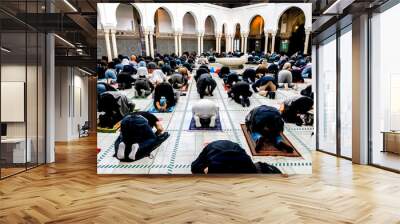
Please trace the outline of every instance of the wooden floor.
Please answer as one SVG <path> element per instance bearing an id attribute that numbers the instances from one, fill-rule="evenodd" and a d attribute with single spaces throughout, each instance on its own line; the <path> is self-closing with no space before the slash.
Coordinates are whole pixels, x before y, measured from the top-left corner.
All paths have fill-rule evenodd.
<path id="1" fill-rule="evenodd" d="M 400 223 L 400 175 L 368 166 L 353 165 L 348 161 L 317 152 L 313 155 L 314 174 L 310 175 L 296 175 L 287 177 L 267 175 L 198 176 L 132 176 L 126 175 L 102 176 L 96 175 L 96 137 L 90 137 L 78 142 L 72 142 L 68 144 L 57 144 L 57 163 L 40 167 L 7 179 L 0 181 L 0 223 L 175 223 L 386 223 Z"/>

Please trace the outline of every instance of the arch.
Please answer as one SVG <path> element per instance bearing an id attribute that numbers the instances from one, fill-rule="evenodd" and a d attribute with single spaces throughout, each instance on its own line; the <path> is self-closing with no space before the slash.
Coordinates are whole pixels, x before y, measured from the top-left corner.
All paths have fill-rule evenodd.
<path id="1" fill-rule="evenodd" d="M 234 41 L 233 46 L 234 44 L 233 50 L 236 51 L 240 51 L 241 49 L 240 45 L 241 43 L 241 27 L 240 23 L 236 23 L 233 30 L 234 30 L 233 36 L 234 40 L 232 41 Z"/>
<path id="2" fill-rule="evenodd" d="M 144 22 L 143 17 L 144 19 L 142 11 L 140 9 L 136 4 L 137 3 L 130 3 L 130 5 L 132 5 L 136 11 L 138 13 L 141 24 L 142 26 Z"/>
<path id="3" fill-rule="evenodd" d="M 277 46 L 281 52 L 285 53 L 292 54 L 298 51 L 304 51 L 305 31 L 305 21 L 306 19 L 304 11 L 301 8 L 294 6 L 285 9 L 281 14 L 278 21 L 277 28 Z"/>
<path id="4" fill-rule="evenodd" d="M 265 27 L 265 21 L 264 17 L 258 14 L 257 14 L 253 16 L 249 19 L 248 24 L 249 30 L 250 32 L 252 22 L 257 18 L 261 18 L 263 22 L 263 26 Z"/>
<path id="5" fill-rule="evenodd" d="M 234 26 L 234 30 L 233 28 L 234 32 L 234 37 L 236 38 L 240 38 L 241 32 L 241 27 L 240 23 L 236 23 Z"/>
<path id="6" fill-rule="evenodd" d="M 116 10 L 116 18 L 117 22 L 116 29 L 120 31 L 127 31 L 134 32 L 138 30 L 142 20 L 141 19 L 139 9 L 138 11 L 136 7 L 131 4 L 126 4 L 122 3 L 120 4 L 119 4 Z"/>
<path id="7" fill-rule="evenodd" d="M 256 15 L 251 18 L 249 24 L 248 45 L 247 50 L 251 52 L 253 51 L 257 52 L 261 52 L 265 50 L 265 31 L 264 33 L 265 22 L 264 18 L 260 15 Z"/>
<path id="8" fill-rule="evenodd" d="M 217 25 L 215 17 L 213 15 L 209 15 L 205 18 L 204 25 L 205 23 L 204 28 L 205 34 L 210 35 L 216 35 L 217 31 Z"/>
<path id="9" fill-rule="evenodd" d="M 249 35 L 262 35 L 264 32 L 265 22 L 264 18 L 260 15 L 256 15 L 252 17 L 249 23 Z"/>
<path id="10" fill-rule="evenodd" d="M 277 19 L 277 27 L 275 28 L 279 28 L 279 22 L 283 14 L 285 14 L 288 10 L 295 9 L 301 11 L 303 13 L 305 21 L 304 20 L 304 24 L 307 24 L 308 21 L 306 16 L 305 16 L 306 14 L 303 9 L 297 6 L 292 6 L 294 5 L 290 6 L 289 6 L 285 8 L 285 9 L 281 11 L 278 17 L 276 17 Z"/>
<path id="11" fill-rule="evenodd" d="M 160 7 L 158 8 L 157 8 L 154 14 L 154 24 L 155 32 L 160 33 L 172 33 L 174 30 L 174 21 L 173 14 L 165 7 Z"/>
<path id="12" fill-rule="evenodd" d="M 182 18 L 182 29 L 183 33 L 188 34 L 195 34 L 197 30 L 198 22 L 196 17 L 194 13 L 189 11 L 190 12 L 186 12 Z"/>

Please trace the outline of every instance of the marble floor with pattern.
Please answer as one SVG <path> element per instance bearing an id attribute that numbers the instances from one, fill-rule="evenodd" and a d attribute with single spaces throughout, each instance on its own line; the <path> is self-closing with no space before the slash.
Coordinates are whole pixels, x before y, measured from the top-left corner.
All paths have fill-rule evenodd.
<path id="1" fill-rule="evenodd" d="M 114 151 L 114 142 L 120 133 L 98 133 L 97 139 L 100 150 L 97 157 L 97 170 L 98 174 L 191 174 L 190 170 L 191 164 L 197 157 L 206 144 L 213 141 L 225 139 L 236 142 L 242 146 L 252 158 L 254 162 L 261 161 L 266 162 L 279 168 L 283 173 L 290 174 L 308 174 L 312 172 L 311 150 L 315 148 L 313 144 L 313 126 L 303 126 L 299 127 L 294 124 L 285 124 L 285 134 L 300 153 L 302 157 L 260 156 L 252 156 L 250 150 L 240 126 L 244 121 L 245 117 L 250 110 L 256 106 L 264 104 L 278 108 L 280 103 L 284 100 L 293 96 L 298 95 L 300 90 L 306 87 L 312 81 L 307 79 L 305 84 L 296 84 L 296 90 L 292 89 L 287 90 L 283 89 L 278 89 L 275 101 L 254 93 L 250 99 L 251 103 L 250 107 L 244 108 L 228 97 L 223 85 L 223 80 L 216 76 L 214 77 L 218 84 L 212 97 L 206 96 L 205 98 L 214 100 L 219 106 L 222 131 L 190 131 L 189 127 L 192 116 L 191 108 L 193 103 L 200 99 L 196 87 L 194 79 L 189 80 L 189 87 L 186 96 L 181 96 L 173 112 L 169 113 L 157 113 L 156 116 L 161 119 L 164 127 L 171 135 L 163 144 L 153 151 L 151 156 L 132 162 L 120 162 L 117 158 L 113 157 Z M 136 108 L 143 110 L 148 110 L 152 103 L 151 97 L 144 99 L 138 99 L 134 98 L 133 89 L 122 91 L 136 104 Z"/>

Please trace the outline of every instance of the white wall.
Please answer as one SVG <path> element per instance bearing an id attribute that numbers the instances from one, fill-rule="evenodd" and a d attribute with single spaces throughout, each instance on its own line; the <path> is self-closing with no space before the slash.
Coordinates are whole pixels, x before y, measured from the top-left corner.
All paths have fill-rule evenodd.
<path id="1" fill-rule="evenodd" d="M 71 67 L 56 67 L 56 80 L 55 87 L 56 85 L 55 98 L 55 114 L 56 126 L 55 141 L 69 141 L 78 138 L 78 124 L 83 125 L 84 121 L 88 121 L 88 78 L 84 76 L 78 69 Z"/>

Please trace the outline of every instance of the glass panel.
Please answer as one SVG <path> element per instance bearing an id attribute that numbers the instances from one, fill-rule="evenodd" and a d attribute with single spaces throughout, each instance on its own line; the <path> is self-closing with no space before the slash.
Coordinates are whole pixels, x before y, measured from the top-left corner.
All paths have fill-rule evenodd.
<path id="1" fill-rule="evenodd" d="M 33 167 L 37 165 L 37 160 L 38 156 L 37 152 L 38 148 L 37 133 L 38 122 L 37 115 L 38 117 L 37 104 L 38 98 L 37 94 L 38 74 L 38 69 L 37 65 L 38 61 L 38 54 L 37 50 L 38 40 L 38 36 L 36 32 L 30 32 L 26 34 L 28 39 L 27 43 L 28 43 L 27 49 L 28 47 L 27 76 L 27 97 L 26 101 L 27 105 L 27 141 L 28 145 L 27 150 L 31 152 L 27 154 L 31 156 L 30 157 L 27 164 L 28 168 Z"/>
<path id="2" fill-rule="evenodd" d="M 31 156 L 30 160 L 27 164 L 28 168 L 34 167 L 38 165 L 38 160 L 39 156 L 38 151 L 38 133 L 39 129 L 38 126 L 39 122 L 38 117 L 38 104 L 39 96 L 38 92 L 39 82 L 39 66 L 40 62 L 39 51 L 39 47 L 40 43 L 39 34 L 36 30 L 31 29 L 27 29 L 27 97 L 26 101 L 27 107 L 27 141 L 28 145 L 27 150 L 31 150 L 30 156 Z M 39 13 L 42 11 L 41 7 L 42 5 L 37 1 L 28 2 L 27 11 L 29 13 Z M 28 19 L 34 24 L 38 24 L 39 17 L 35 16 Z"/>
<path id="3" fill-rule="evenodd" d="M 336 154 L 336 62 L 336 40 L 334 35 L 327 42 L 320 45 L 318 49 L 318 122 L 318 139 L 319 149 L 325 151 Z"/>
<path id="4" fill-rule="evenodd" d="M 372 146 L 372 163 L 393 169 L 400 170 L 400 101 L 398 97 L 400 94 L 400 75 L 397 58 L 400 51 L 400 46 L 398 43 L 399 36 L 397 31 L 392 28 L 397 26 L 397 23 L 400 19 L 399 9 L 400 11 L 400 3 L 384 12 L 373 16 L 371 20 L 372 36 L 372 45 L 371 60 L 372 58 L 371 91 L 371 118 L 372 124 L 371 128 Z"/>
<path id="5" fill-rule="evenodd" d="M 44 34 L 39 34 L 38 51 L 38 75 L 37 79 L 38 85 L 38 106 L 37 104 L 38 110 L 38 148 L 38 164 L 42 164 L 45 163 L 45 106 L 45 91 L 46 87 L 45 82 L 45 65 L 46 55 L 45 48 L 46 40 Z"/>
<path id="6" fill-rule="evenodd" d="M 341 131 L 341 145 L 340 149 L 341 151 L 341 155 L 350 158 L 352 157 L 352 32 L 351 30 L 341 35 L 340 40 L 340 70 L 341 68 L 340 77 L 340 115 L 341 125 L 340 123 Z"/>
<path id="7" fill-rule="evenodd" d="M 26 96 L 26 82 L 27 68 L 26 63 L 27 55 L 26 40 L 27 42 L 25 26 L 14 26 L 15 19 L 0 13 L 0 17 L 2 22 L 1 27 L 1 67 L 1 122 L 2 126 L 1 155 L 2 178 L 25 170 L 26 168 L 26 162 L 31 160 L 30 151 L 25 149 L 30 147 L 26 140 L 26 115 L 25 110 L 26 104 L 25 100 Z M 18 6 L 24 8 L 23 3 L 19 3 Z"/>

